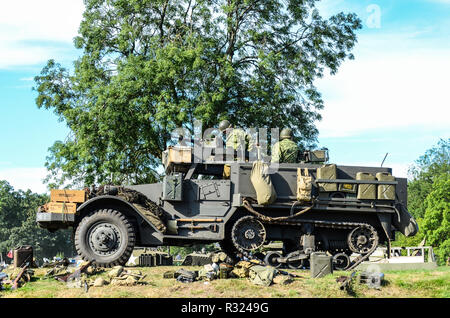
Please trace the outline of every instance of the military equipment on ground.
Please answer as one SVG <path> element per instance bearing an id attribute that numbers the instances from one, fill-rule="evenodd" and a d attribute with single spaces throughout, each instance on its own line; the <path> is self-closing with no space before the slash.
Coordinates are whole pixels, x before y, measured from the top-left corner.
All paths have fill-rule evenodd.
<path id="1" fill-rule="evenodd" d="M 212 255 L 210 254 L 193 253 L 186 255 L 186 256 L 180 265 L 183 266 L 201 266 L 209 264 L 213 263 L 212 262 Z"/>
<path id="2" fill-rule="evenodd" d="M 327 275 L 332 273 L 333 271 L 332 257 L 322 252 L 315 252 L 310 254 L 310 267 L 311 277 L 314 278 L 319 278 Z"/>
<path id="3" fill-rule="evenodd" d="M 33 260 L 33 247 L 31 246 L 25 245 L 27 246 L 21 246 L 14 249 L 13 256 L 14 262 L 13 260 L 14 266 L 14 267 L 19 268 L 23 266 L 27 263 L 29 263 L 31 267 Z"/>
<path id="4" fill-rule="evenodd" d="M 286 264 L 293 269 L 307 266 L 312 252 L 325 252 L 333 256 L 335 267 L 350 270 L 368 258 L 381 243 L 389 246 L 397 231 L 410 236 L 417 232 L 417 224 L 407 211 L 407 179 L 393 177 L 391 168 L 335 165 L 325 164 L 328 158 L 328 150 L 308 151 L 302 154 L 302 162 L 294 164 L 281 164 L 263 179 L 269 181 L 276 192 L 276 200 L 263 205 L 257 202 L 257 193 L 251 179 L 253 162 L 225 161 L 228 149 L 216 149 L 212 160 L 210 148 L 202 147 L 170 147 L 162 154 L 166 175 L 161 183 L 130 186 L 103 186 L 70 193 L 71 197 L 59 196 L 54 203 L 60 203 L 60 210 L 51 209 L 49 204 L 39 208 L 36 219 L 40 226 L 52 230 L 73 227 L 76 249 L 83 259 L 93 261 L 101 266 L 113 266 L 126 263 L 135 247 L 179 246 L 218 242 L 226 253 L 235 260 L 248 256 L 270 241 L 283 241 L 283 251 L 268 253 L 265 258 L 266 263 L 276 267 Z M 77 205 L 75 213 L 64 207 L 73 203 Z M 223 176 L 224 166 L 229 166 L 230 178 Z M 79 197 L 85 198 L 85 202 L 70 202 Z M 351 253 L 356 253 L 356 258 L 350 259 Z"/>
<path id="5" fill-rule="evenodd" d="M 384 281 L 384 273 L 378 272 L 361 272 L 359 278 L 359 283 L 367 285 L 369 288 L 376 289 L 381 289 L 381 287 Z"/>
<path id="6" fill-rule="evenodd" d="M 339 289 L 342 290 L 346 290 L 347 292 L 351 292 L 352 286 L 352 282 L 357 272 L 355 271 L 354 271 L 348 276 L 341 276 L 336 279 L 336 282 L 339 283 Z"/>
<path id="7" fill-rule="evenodd" d="M 135 248 L 132 253 L 128 261 L 125 265 L 128 266 L 150 267 L 159 266 L 173 266 L 173 257 L 168 253 L 150 249 L 146 248 Z"/>

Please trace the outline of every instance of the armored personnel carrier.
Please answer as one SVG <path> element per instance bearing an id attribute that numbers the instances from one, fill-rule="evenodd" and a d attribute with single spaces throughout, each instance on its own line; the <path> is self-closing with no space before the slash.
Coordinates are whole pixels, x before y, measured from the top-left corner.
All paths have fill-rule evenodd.
<path id="1" fill-rule="evenodd" d="M 280 163 L 273 171 L 266 170 L 270 163 L 259 160 L 252 162 L 228 160 L 217 149 L 213 160 L 210 152 L 205 152 L 203 145 L 197 154 L 195 147 L 168 147 L 162 156 L 166 175 L 161 183 L 130 186 L 103 186 L 82 190 L 53 190 L 51 196 L 51 202 L 39 208 L 36 217 L 39 225 L 51 231 L 73 227 L 76 250 L 86 260 L 92 260 L 101 266 L 112 266 L 126 263 L 134 247 L 181 246 L 193 244 L 219 242 L 223 250 L 234 260 L 254 253 L 266 243 L 273 241 L 283 242 L 282 251 L 268 252 L 264 258 L 266 263 L 277 267 L 284 264 L 292 268 L 299 268 L 306 265 L 312 252 L 321 251 L 331 253 L 336 269 L 352 269 L 370 256 L 380 244 L 390 246 L 397 230 L 410 237 L 417 232 L 417 224 L 407 211 L 407 179 L 393 177 L 391 168 L 348 166 L 328 164 L 328 150 L 307 151 L 300 154 L 299 163 L 293 164 Z M 257 172 L 272 192 L 267 202 L 260 202 L 259 186 L 253 178 Z M 350 255 L 355 253 L 358 257 L 350 259 Z"/>

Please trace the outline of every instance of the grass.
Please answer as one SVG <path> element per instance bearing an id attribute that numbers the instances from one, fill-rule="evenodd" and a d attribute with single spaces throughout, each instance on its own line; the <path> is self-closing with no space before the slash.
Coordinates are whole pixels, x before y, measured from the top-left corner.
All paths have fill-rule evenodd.
<path id="1" fill-rule="evenodd" d="M 186 284 L 178 282 L 173 279 L 163 279 L 163 272 L 178 269 L 180 267 L 153 267 L 138 269 L 146 274 L 145 285 L 90 287 L 87 293 L 81 288 L 68 288 L 66 284 L 57 281 L 53 279 L 42 279 L 45 273 L 45 269 L 36 269 L 34 280 L 15 291 L 9 290 L 0 291 L 0 298 L 279 298 L 418 298 L 450 298 L 450 267 L 440 267 L 434 270 L 396 271 L 385 271 L 386 284 L 379 290 L 371 289 L 364 285 L 358 284 L 356 278 L 352 285 L 352 292 L 341 291 L 336 281 L 337 277 L 351 274 L 346 272 L 335 272 L 331 275 L 318 279 L 309 278 L 309 271 L 294 271 L 303 278 L 295 278 L 293 282 L 287 285 L 278 285 L 274 284 L 268 287 L 255 286 L 247 278 L 235 279 L 221 279 L 210 281 L 198 281 Z M 106 272 L 88 277 L 93 280 L 99 276 L 106 276 Z M 197 270 L 201 267 L 183 267 L 192 270 Z"/>

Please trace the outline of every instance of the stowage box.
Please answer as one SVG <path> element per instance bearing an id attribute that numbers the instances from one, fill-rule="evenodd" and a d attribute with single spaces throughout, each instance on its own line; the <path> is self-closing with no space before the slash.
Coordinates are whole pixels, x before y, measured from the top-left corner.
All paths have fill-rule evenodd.
<path id="1" fill-rule="evenodd" d="M 32 263 L 33 261 L 33 250 L 32 246 L 21 246 L 14 249 L 14 255 L 13 253 L 14 260 L 13 262 L 15 267 L 18 268 L 23 266 L 27 263 Z"/>

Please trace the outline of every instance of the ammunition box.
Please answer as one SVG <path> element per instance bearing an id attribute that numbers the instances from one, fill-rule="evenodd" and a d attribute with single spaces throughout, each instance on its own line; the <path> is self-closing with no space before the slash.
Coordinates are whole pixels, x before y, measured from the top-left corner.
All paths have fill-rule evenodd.
<path id="1" fill-rule="evenodd" d="M 86 192 L 83 190 L 51 190 L 50 199 L 53 202 L 60 202 L 79 203 L 84 203 L 86 200 Z"/>
<path id="2" fill-rule="evenodd" d="M 192 161 L 192 148 L 190 147 L 168 147 L 167 162 L 168 164 L 173 163 L 191 163 Z"/>
<path id="3" fill-rule="evenodd" d="M 171 279 L 175 278 L 175 271 L 167 271 L 163 273 L 163 278 L 167 279 Z"/>
<path id="4" fill-rule="evenodd" d="M 51 202 L 47 204 L 47 212 L 52 213 L 62 213 L 75 214 L 77 210 L 77 204 L 75 203 L 54 202 L 53 202 Z"/>
<path id="5" fill-rule="evenodd" d="M 328 159 L 328 151 L 326 150 L 316 150 L 314 151 L 310 151 L 308 155 L 309 157 L 309 161 L 313 163 L 315 163 L 326 162 Z"/>
<path id="6" fill-rule="evenodd" d="M 395 185 L 378 185 L 377 194 L 377 199 L 380 200 L 395 200 Z M 377 172 L 376 177 L 378 181 L 395 181 L 395 177 L 391 175 L 388 173 L 378 173 Z"/>
<path id="7" fill-rule="evenodd" d="M 359 184 L 358 186 L 358 190 L 357 199 L 360 199 L 375 200 L 376 196 L 376 185 L 374 184 Z M 376 177 L 369 173 L 358 172 L 356 176 L 356 180 L 367 181 L 376 181 Z"/>
<path id="8" fill-rule="evenodd" d="M 335 164 L 330 164 L 332 165 L 325 165 L 320 168 L 317 169 L 317 179 L 324 179 L 333 180 L 337 179 L 337 169 Z M 319 191 L 322 192 L 332 192 L 337 191 L 337 184 L 335 183 L 318 183 Z"/>
<path id="9" fill-rule="evenodd" d="M 33 250 L 32 246 L 21 246 L 15 249 L 14 248 L 13 256 L 14 262 L 13 260 L 14 266 L 14 267 L 18 268 L 23 266 L 27 263 L 32 264 L 33 260 Z"/>

